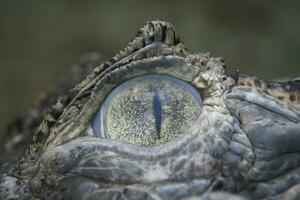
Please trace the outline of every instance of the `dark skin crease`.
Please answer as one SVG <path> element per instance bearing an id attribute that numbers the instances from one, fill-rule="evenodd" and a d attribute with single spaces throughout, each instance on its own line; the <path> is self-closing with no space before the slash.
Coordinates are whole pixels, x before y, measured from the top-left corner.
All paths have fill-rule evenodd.
<path id="1" fill-rule="evenodd" d="M 168 22 L 155 21 L 148 23 L 139 30 L 135 38 L 121 51 L 109 61 L 95 67 L 89 75 L 72 89 L 63 94 L 51 105 L 48 113 L 44 115 L 39 127 L 35 129 L 32 141 L 21 158 L 4 172 L 0 179 L 0 198 L 35 199 L 33 198 L 55 199 L 59 198 L 72 199 L 177 199 L 197 197 L 201 199 L 265 199 L 296 199 L 300 195 L 299 176 L 300 157 L 299 150 L 300 135 L 299 80 L 293 80 L 282 83 L 261 80 L 255 77 L 242 74 L 238 74 L 232 77 L 226 74 L 226 68 L 223 59 L 200 53 L 194 54 L 189 53 L 172 26 Z M 150 74 L 157 74 L 172 77 L 190 84 L 201 94 L 202 102 L 199 115 L 193 124 L 183 133 L 161 144 L 149 146 L 137 145 L 133 142 L 125 143 L 121 141 L 95 137 L 90 124 L 96 112 L 113 89 L 128 80 Z M 151 101 L 154 115 L 157 140 L 161 138 L 162 117 L 162 100 L 157 92 Z M 180 125 L 175 129 L 181 128 L 180 120 L 173 125 Z M 284 94 L 289 98 L 278 98 Z M 188 97 L 180 99 L 188 102 Z"/>

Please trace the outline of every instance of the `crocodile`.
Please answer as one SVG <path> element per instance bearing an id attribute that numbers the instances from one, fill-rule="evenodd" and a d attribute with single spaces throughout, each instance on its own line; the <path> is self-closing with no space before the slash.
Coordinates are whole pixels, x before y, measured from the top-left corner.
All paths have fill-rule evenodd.
<path id="1" fill-rule="evenodd" d="M 214 57 L 207 53 L 190 53 L 171 24 L 163 21 L 151 21 L 141 28 L 127 46 L 108 61 L 95 65 L 89 75 L 72 88 L 61 94 L 43 115 L 39 125 L 32 133 L 32 140 L 22 156 L 5 170 L 0 177 L 0 199 L 230 199 L 300 199 L 300 78 L 281 82 L 261 80 L 255 76 L 237 72 L 231 76 L 227 74 L 225 61 L 219 57 Z"/>

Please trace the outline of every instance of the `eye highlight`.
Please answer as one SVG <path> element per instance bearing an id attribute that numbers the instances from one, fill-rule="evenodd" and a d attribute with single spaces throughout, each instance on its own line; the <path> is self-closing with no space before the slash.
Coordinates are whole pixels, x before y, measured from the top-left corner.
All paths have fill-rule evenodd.
<path id="1" fill-rule="evenodd" d="M 110 93 L 102 104 L 99 110 L 93 118 L 92 125 L 95 135 L 99 137 L 112 139 L 127 143 L 147 146 L 161 144 L 169 141 L 184 133 L 188 129 L 190 128 L 199 115 L 201 110 L 202 102 L 201 98 L 197 90 L 188 83 L 172 77 L 160 75 L 146 75 L 128 80 L 117 87 Z"/>

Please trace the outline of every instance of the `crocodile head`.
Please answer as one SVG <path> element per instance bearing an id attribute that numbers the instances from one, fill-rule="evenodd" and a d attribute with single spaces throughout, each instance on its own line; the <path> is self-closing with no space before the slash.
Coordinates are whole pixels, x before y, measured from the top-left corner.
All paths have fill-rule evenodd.
<path id="1" fill-rule="evenodd" d="M 205 195 L 217 198 L 233 198 L 232 194 L 215 194 L 215 190 L 241 194 L 246 197 L 262 198 L 277 195 L 291 195 L 289 189 L 300 180 L 297 169 L 300 164 L 299 147 L 300 138 L 299 107 L 299 82 L 295 80 L 284 83 L 265 82 L 254 77 L 241 75 L 231 77 L 226 74 L 226 67 L 223 59 L 212 57 L 208 54 L 200 53 L 193 54 L 189 53 L 172 26 L 168 22 L 154 21 L 146 24 L 137 34 L 127 47 L 119 52 L 109 61 L 97 66 L 90 75 L 58 99 L 35 132 L 31 144 L 21 158 L 0 179 L 0 197 L 25 198 L 42 198 L 97 199 L 177 199 Z M 284 92 L 294 97 L 286 100 L 278 97 Z M 292 175 L 296 177 L 293 183 L 287 179 Z"/>

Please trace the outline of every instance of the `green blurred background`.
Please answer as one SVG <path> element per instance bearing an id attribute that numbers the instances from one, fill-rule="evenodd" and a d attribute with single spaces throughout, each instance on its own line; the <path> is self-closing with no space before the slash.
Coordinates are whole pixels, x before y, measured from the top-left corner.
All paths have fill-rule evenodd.
<path id="1" fill-rule="evenodd" d="M 119 49 L 123 48 L 141 26 L 147 21 L 157 19 L 169 21 L 173 24 L 191 51 L 211 52 L 215 56 L 223 56 L 227 62 L 230 72 L 237 68 L 242 71 L 249 72 L 265 79 L 283 78 L 300 76 L 299 64 L 300 52 L 299 25 L 300 21 L 300 1 L 235 0 L 179 1 L 85 1 L 76 0 L 0 0 L 0 86 L 1 90 L 0 105 L 0 132 L 4 131 L 5 124 L 32 105 L 35 98 L 42 91 L 47 90 L 60 79 L 68 78 L 67 72 L 69 67 L 83 53 L 93 51 L 100 52 L 107 57 L 113 56 Z"/>

